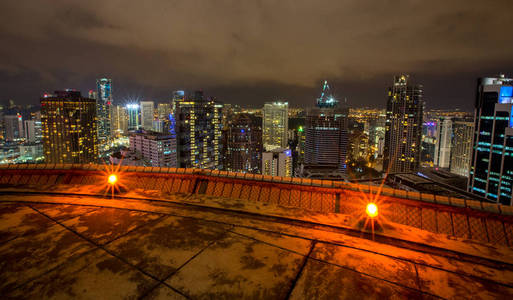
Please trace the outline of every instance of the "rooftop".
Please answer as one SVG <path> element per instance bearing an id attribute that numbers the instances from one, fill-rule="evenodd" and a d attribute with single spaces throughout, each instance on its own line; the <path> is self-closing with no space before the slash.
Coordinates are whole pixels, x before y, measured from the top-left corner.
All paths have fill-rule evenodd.
<path id="1" fill-rule="evenodd" d="M 366 199 L 376 192 L 373 187 L 327 181 L 264 176 L 203 170 L 133 167 L 122 167 L 118 172 L 117 191 L 112 196 L 106 179 L 110 173 L 104 166 L 86 165 L 14 165 L 0 168 L 0 294 L 15 298 L 173 298 L 293 298 L 297 299 L 376 298 L 508 298 L 513 292 L 513 218 L 511 209 L 473 201 L 386 189 L 377 201 L 380 214 L 374 232 L 360 221 Z"/>

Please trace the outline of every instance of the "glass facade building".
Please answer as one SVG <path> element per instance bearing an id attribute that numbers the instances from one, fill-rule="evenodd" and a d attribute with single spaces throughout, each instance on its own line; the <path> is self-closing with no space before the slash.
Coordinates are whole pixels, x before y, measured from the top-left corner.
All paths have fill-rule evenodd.
<path id="1" fill-rule="evenodd" d="M 110 138 L 113 133 L 111 126 L 111 121 L 112 105 L 113 101 L 112 96 L 112 80 L 107 78 L 97 79 L 97 93 L 95 94 L 96 98 L 97 108 L 97 120 L 98 138 L 100 144 L 106 143 Z"/>
<path id="2" fill-rule="evenodd" d="M 271 150 L 277 148 L 288 148 L 288 102 L 281 102 L 277 101 L 273 102 L 265 103 L 263 108 L 262 129 L 263 147 L 267 150 Z"/>
<path id="3" fill-rule="evenodd" d="M 512 159 L 513 151 L 513 118 L 512 114 L 513 98 L 513 79 L 506 78 L 502 75 L 497 78 L 482 78 L 478 79 L 475 107 L 475 124 L 472 159 L 468 186 L 468 190 L 491 201 L 507 205 L 511 205 L 513 177 L 513 163 Z"/>

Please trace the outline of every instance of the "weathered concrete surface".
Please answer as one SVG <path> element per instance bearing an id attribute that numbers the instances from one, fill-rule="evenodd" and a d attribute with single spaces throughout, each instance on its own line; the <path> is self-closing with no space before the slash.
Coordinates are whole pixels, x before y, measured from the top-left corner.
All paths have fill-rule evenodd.
<path id="1" fill-rule="evenodd" d="M 0 195 L 0 294 L 7 298 L 106 299 L 140 298 L 153 299 L 221 298 L 294 299 L 367 299 L 385 298 L 412 299 L 449 298 L 510 299 L 513 294 L 513 265 L 509 259 L 513 254 L 512 249 L 470 244 L 434 234 L 435 246 L 448 245 L 450 251 L 440 247 L 432 250 L 423 237 L 412 244 L 392 240 L 374 241 L 366 235 L 352 235 L 332 227 L 314 226 L 290 222 L 293 215 L 288 215 L 272 206 L 243 205 L 210 197 L 187 198 L 176 194 L 171 202 L 146 201 L 142 199 L 113 199 L 82 196 L 78 198 L 50 195 Z M 333 225 L 334 219 L 327 214 L 327 223 Z M 315 214 L 314 218 L 322 222 L 322 214 Z M 488 259 L 494 253 L 507 255 Z M 176 200 L 185 201 L 188 205 L 178 205 Z M 457 252 L 459 243 L 463 243 L 462 252 Z M 305 220 L 308 216 L 300 213 L 299 218 Z M 415 231 L 406 235 L 413 239 Z M 244 214 L 245 209 L 253 214 Z"/>

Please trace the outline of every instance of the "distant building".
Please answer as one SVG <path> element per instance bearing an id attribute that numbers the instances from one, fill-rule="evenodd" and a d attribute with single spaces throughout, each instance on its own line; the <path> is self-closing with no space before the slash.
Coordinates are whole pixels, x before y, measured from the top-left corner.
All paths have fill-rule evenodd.
<path id="1" fill-rule="evenodd" d="M 43 146 L 46 163 L 79 163 L 84 164 L 97 162 L 98 158 L 98 138 L 96 124 L 96 100 L 82 97 L 80 91 L 69 90 L 64 91 L 57 91 L 52 95 L 46 95 L 41 98 L 41 114 L 43 133 Z"/>
<path id="2" fill-rule="evenodd" d="M 97 108 L 97 124 L 99 144 L 105 144 L 111 137 L 111 114 L 113 101 L 112 94 L 112 80 L 107 78 L 97 79 L 97 94 L 92 96 L 96 96 Z"/>
<path id="3" fill-rule="evenodd" d="M 43 144 L 39 143 L 25 143 L 27 144 L 20 145 L 19 148 L 19 154 L 18 163 L 36 163 L 44 161 Z"/>
<path id="4" fill-rule="evenodd" d="M 262 129 L 263 147 L 267 150 L 271 150 L 275 148 L 286 148 L 288 144 L 287 132 L 288 132 L 288 102 L 276 102 L 265 103 L 263 110 Z"/>
<path id="5" fill-rule="evenodd" d="M 177 167 L 177 151 L 176 138 L 171 135 L 148 131 L 142 131 L 140 132 L 131 132 L 129 139 L 129 147 L 130 151 L 135 153 L 143 158 L 148 162 L 150 166 L 159 167 Z"/>
<path id="6" fill-rule="evenodd" d="M 250 173 L 260 173 L 262 157 L 262 133 L 261 124 L 257 118 L 249 114 L 237 114 L 229 123 L 228 127 L 224 131 L 225 137 L 223 147 L 225 159 L 224 168 L 228 171 Z"/>
<path id="7" fill-rule="evenodd" d="M 293 177 L 292 162 L 292 157 L 291 150 L 282 148 L 275 148 L 274 150 L 268 151 L 263 152 L 262 157 L 262 175 L 266 175 L 288 177 Z"/>
<path id="8" fill-rule="evenodd" d="M 174 117 L 170 121 L 169 132 L 176 132 L 178 145 L 178 154 L 179 166 L 185 168 L 223 169 L 221 125 L 222 119 L 222 105 L 213 98 L 207 99 L 204 96 L 202 91 L 197 91 L 192 95 L 185 96 L 184 91 L 178 91 L 174 93 L 173 104 Z"/>
<path id="9" fill-rule="evenodd" d="M 388 92 L 384 155 L 383 169 L 392 173 L 415 172 L 419 169 L 421 150 L 421 140 L 423 113 L 423 90 L 421 85 L 410 85 L 408 75 L 395 76 L 393 86 L 389 88 Z"/>
<path id="10" fill-rule="evenodd" d="M 116 106 L 112 106 L 112 112 L 111 116 L 112 120 L 111 122 L 112 128 L 112 133 L 115 137 L 122 134 L 126 134 L 128 131 L 128 126 L 129 120 L 127 109 L 126 107 L 115 105 Z"/>
<path id="11" fill-rule="evenodd" d="M 152 101 L 141 101 L 140 104 L 141 125 L 141 128 L 145 130 L 152 130 L 153 126 L 154 114 L 154 102 Z"/>
<path id="12" fill-rule="evenodd" d="M 469 191 L 492 201 L 507 205 L 512 205 L 513 170 L 513 80 L 502 75 L 496 78 L 479 78 L 477 85 L 477 92 L 475 106 L 475 121 L 471 167 L 468 185 Z"/>
<path id="13" fill-rule="evenodd" d="M 434 161 L 434 165 L 443 168 L 449 168 L 451 164 L 451 152 L 453 132 L 453 123 L 451 118 L 441 117 L 443 118 L 438 119 L 437 124 L 436 137 L 435 144 Z"/>
<path id="14" fill-rule="evenodd" d="M 472 152 L 472 140 L 474 132 L 474 123 L 469 121 L 461 120 L 455 120 L 452 125 L 453 131 L 453 136 L 451 152 L 451 157 L 450 172 L 462 176 L 467 177 L 469 176 Z"/>
<path id="15" fill-rule="evenodd" d="M 139 117 L 139 105 L 137 104 L 128 104 L 127 106 L 126 104 L 126 109 L 128 116 L 128 131 L 137 130 L 139 130 L 140 126 Z"/>
<path id="16" fill-rule="evenodd" d="M 4 118 L 5 134 L 5 140 L 8 141 L 15 141 L 20 139 L 24 137 L 23 130 L 23 122 L 22 117 L 19 113 L 15 115 L 5 115 Z"/>
<path id="17" fill-rule="evenodd" d="M 166 120 L 169 118 L 169 114 L 171 114 L 171 105 L 168 103 L 159 103 L 158 106 L 157 111 L 159 120 Z"/>

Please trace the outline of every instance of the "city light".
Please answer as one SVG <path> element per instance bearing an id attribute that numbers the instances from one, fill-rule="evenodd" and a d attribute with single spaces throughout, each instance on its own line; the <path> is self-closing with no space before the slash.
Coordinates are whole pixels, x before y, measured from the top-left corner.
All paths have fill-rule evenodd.
<path id="1" fill-rule="evenodd" d="M 366 207 L 366 212 L 369 217 L 372 218 L 376 217 L 378 214 L 378 208 L 376 204 L 371 202 L 372 203 L 368 203 Z"/>
<path id="2" fill-rule="evenodd" d="M 118 180 L 116 175 L 115 174 L 111 174 L 108 178 L 108 180 L 109 184 L 114 185 L 117 181 Z"/>

